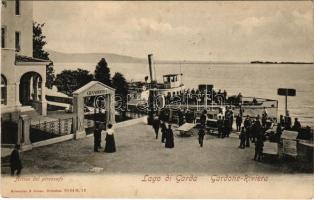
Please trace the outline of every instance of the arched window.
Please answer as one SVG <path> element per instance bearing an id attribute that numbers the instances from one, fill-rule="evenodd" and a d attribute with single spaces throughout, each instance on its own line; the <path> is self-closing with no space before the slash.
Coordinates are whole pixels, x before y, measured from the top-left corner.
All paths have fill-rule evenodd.
<path id="1" fill-rule="evenodd" d="M 6 78 L 2 75 L 1 76 L 1 105 L 6 105 L 7 101 L 7 82 Z"/>

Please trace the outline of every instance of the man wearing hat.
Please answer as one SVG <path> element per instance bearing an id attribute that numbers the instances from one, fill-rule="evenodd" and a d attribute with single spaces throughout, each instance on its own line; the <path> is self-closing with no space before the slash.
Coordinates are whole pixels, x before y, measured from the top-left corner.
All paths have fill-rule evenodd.
<path id="1" fill-rule="evenodd" d="M 20 145 L 16 144 L 10 156 L 10 164 L 11 172 L 11 176 L 14 176 L 16 171 L 17 176 L 19 176 L 21 172 L 22 166 L 22 165 L 19 149 L 20 149 Z"/>
<path id="2" fill-rule="evenodd" d="M 202 126 L 199 131 L 198 134 L 199 138 L 198 138 L 200 146 L 201 147 L 203 147 L 203 142 L 205 134 L 204 127 Z"/>
<path id="3" fill-rule="evenodd" d="M 98 150 L 101 146 L 101 131 L 100 122 L 98 121 L 95 122 L 94 137 L 94 152 L 99 152 L 99 150 Z"/>

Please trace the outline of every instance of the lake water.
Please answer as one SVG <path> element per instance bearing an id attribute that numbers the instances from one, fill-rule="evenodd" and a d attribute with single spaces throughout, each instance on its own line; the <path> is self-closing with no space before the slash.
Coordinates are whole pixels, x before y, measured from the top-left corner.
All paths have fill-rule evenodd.
<path id="1" fill-rule="evenodd" d="M 301 65 L 293 64 L 276 65 L 266 64 L 192 64 L 177 64 L 155 64 L 156 76 L 157 80 L 162 81 L 162 75 L 169 73 L 183 73 L 183 82 L 186 88 L 197 88 L 198 84 L 213 84 L 215 89 L 225 89 L 230 96 L 241 92 L 243 96 L 246 96 L 275 99 L 279 102 L 278 114 L 284 114 L 285 96 L 277 96 L 277 88 L 295 88 L 297 92 L 296 97 L 288 97 L 288 108 L 291 118 L 298 117 L 303 125 L 307 125 L 314 126 L 314 64 Z M 109 65 L 112 77 L 115 72 L 121 72 L 125 76 L 127 80 L 144 80 L 145 76 L 149 75 L 148 64 L 113 63 Z M 65 69 L 74 69 L 81 68 L 93 72 L 95 68 L 95 63 L 55 63 L 54 67 L 56 74 Z"/>

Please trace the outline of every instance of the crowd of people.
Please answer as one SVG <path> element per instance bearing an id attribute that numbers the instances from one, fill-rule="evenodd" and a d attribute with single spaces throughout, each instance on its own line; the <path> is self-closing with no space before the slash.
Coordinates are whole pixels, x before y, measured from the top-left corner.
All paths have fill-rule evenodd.
<path id="1" fill-rule="evenodd" d="M 161 138 L 161 142 L 164 142 L 166 148 L 174 148 L 173 136 L 173 132 L 169 123 L 168 127 L 165 125 L 168 120 L 164 113 L 165 112 L 160 112 L 159 116 L 155 115 L 152 124 L 155 134 L 157 140 L 160 127 L 161 129 L 162 136 Z M 233 117 L 233 112 L 231 108 L 227 107 L 225 112 L 223 116 L 222 110 L 217 117 L 219 118 L 217 122 L 219 134 L 221 138 L 228 137 L 232 130 L 232 125 L 234 120 Z M 177 119 L 178 119 L 177 123 L 180 127 L 185 123 L 196 123 L 196 113 L 188 109 L 183 110 L 177 110 Z M 205 109 L 201 114 L 199 120 L 200 126 L 198 134 L 198 140 L 200 147 L 203 147 L 203 142 L 205 134 L 206 125 L 207 119 L 207 112 Z"/>
<path id="2" fill-rule="evenodd" d="M 280 122 L 276 124 L 277 128 L 276 133 L 269 135 L 266 131 L 272 127 L 275 122 L 269 117 L 266 108 L 264 108 L 262 115 L 252 116 L 246 115 L 244 118 L 243 112 L 239 112 L 235 117 L 232 108 L 227 106 L 225 112 L 220 111 L 217 117 L 217 125 L 218 137 L 221 138 L 229 137 L 230 134 L 233 129 L 233 123 L 235 122 L 236 127 L 236 131 L 240 133 L 239 135 L 240 143 L 239 148 L 244 149 L 249 147 L 254 143 L 255 149 L 254 160 L 259 161 L 262 159 L 263 148 L 266 138 L 273 142 L 279 142 L 283 130 L 292 130 L 299 131 L 301 128 L 301 124 L 296 117 L 293 126 L 291 124 L 291 119 L 288 114 L 286 117 L 280 116 Z M 170 126 L 166 129 L 165 119 L 160 120 L 156 115 L 153 124 L 157 140 L 158 136 L 159 127 L 161 127 L 162 137 L 162 142 L 169 140 L 173 145 L 173 132 Z M 195 123 L 196 119 L 196 113 L 187 109 L 185 110 L 179 110 L 177 113 L 178 125 L 181 126 L 185 123 Z M 198 140 L 200 147 L 202 147 L 204 138 L 206 131 L 207 116 L 207 112 L 205 109 L 201 114 L 199 118 L 199 122 L 200 126 L 198 132 Z"/>
<path id="3" fill-rule="evenodd" d="M 255 154 L 253 159 L 259 161 L 261 160 L 262 156 L 264 142 L 265 138 L 264 136 L 264 132 L 267 128 L 266 129 L 266 124 L 262 124 L 261 121 L 259 114 L 256 118 L 250 118 L 250 116 L 246 116 L 243 126 L 241 127 L 242 123 L 237 124 L 237 127 L 240 126 L 240 136 L 239 134 L 240 143 L 239 148 L 243 149 L 247 147 L 250 147 L 250 143 L 254 143 L 255 145 Z M 263 113 L 264 116 L 268 113 Z"/>
<path id="4" fill-rule="evenodd" d="M 287 130 L 291 130 L 298 131 L 301 129 L 301 124 L 298 119 L 299 118 L 295 118 L 293 126 L 292 124 L 292 120 L 290 116 L 289 115 L 289 111 L 286 116 L 280 115 L 280 120 L 279 122 L 281 126 L 282 127 Z"/>
<path id="5" fill-rule="evenodd" d="M 180 110 L 182 109 L 180 109 L 177 114 L 178 118 L 178 125 L 180 126 L 184 124 L 184 122 L 189 123 L 194 123 L 196 119 L 196 116 L 194 112 L 188 109 Z"/>
<path id="6" fill-rule="evenodd" d="M 291 119 L 288 114 L 284 118 L 281 114 L 279 123 L 276 124 L 277 128 L 275 133 L 270 133 L 265 132 L 271 127 L 267 120 L 268 118 L 266 110 L 264 110 L 261 120 L 259 115 L 255 118 L 250 118 L 250 116 L 246 116 L 243 126 L 241 127 L 241 120 L 237 121 L 237 131 L 240 131 L 239 140 L 240 138 L 240 143 L 239 148 L 243 149 L 250 146 L 250 142 L 255 144 L 255 154 L 253 159 L 259 161 L 262 159 L 263 148 L 266 138 L 272 142 L 276 142 L 279 143 L 283 130 L 287 130 L 300 131 L 301 127 L 301 123 L 298 120 L 298 118 L 295 118 L 294 124 L 295 125 L 291 126 Z M 238 129 L 239 126 L 241 129 Z"/>
<path id="7" fill-rule="evenodd" d="M 191 105 L 195 105 L 198 103 L 203 104 L 205 101 L 206 93 L 207 95 L 207 101 L 210 103 L 214 102 L 215 103 L 220 104 L 223 102 L 227 102 L 228 96 L 227 97 L 227 92 L 226 90 L 222 91 L 220 90 L 216 91 L 212 89 L 207 91 L 203 90 L 196 89 L 195 91 L 194 87 L 192 90 L 188 89 L 175 94 L 168 93 L 165 97 L 165 103 L 169 105 L 171 101 L 175 100 L 180 100 L 180 102 L 184 104 L 188 103 Z"/>

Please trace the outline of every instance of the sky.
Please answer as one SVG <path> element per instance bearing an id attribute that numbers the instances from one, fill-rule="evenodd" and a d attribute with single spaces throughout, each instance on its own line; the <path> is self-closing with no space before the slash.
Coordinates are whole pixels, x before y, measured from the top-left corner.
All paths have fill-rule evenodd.
<path id="1" fill-rule="evenodd" d="M 255 60 L 284 61 L 314 61 L 313 3 L 309 1 L 261 1 L 245 2 L 237 1 L 233 2 L 227 1 L 220 2 L 212 1 L 191 2 L 187 1 L 179 2 L 161 2 L 151 1 L 131 2 L 121 1 L 117 2 L 107 1 L 35 1 L 33 13 L 34 22 L 45 23 L 44 30 L 47 42 L 46 48 L 67 53 L 114 53 L 144 58 L 151 52 L 156 59 L 177 60 L 223 61 L 244 62 Z"/>

